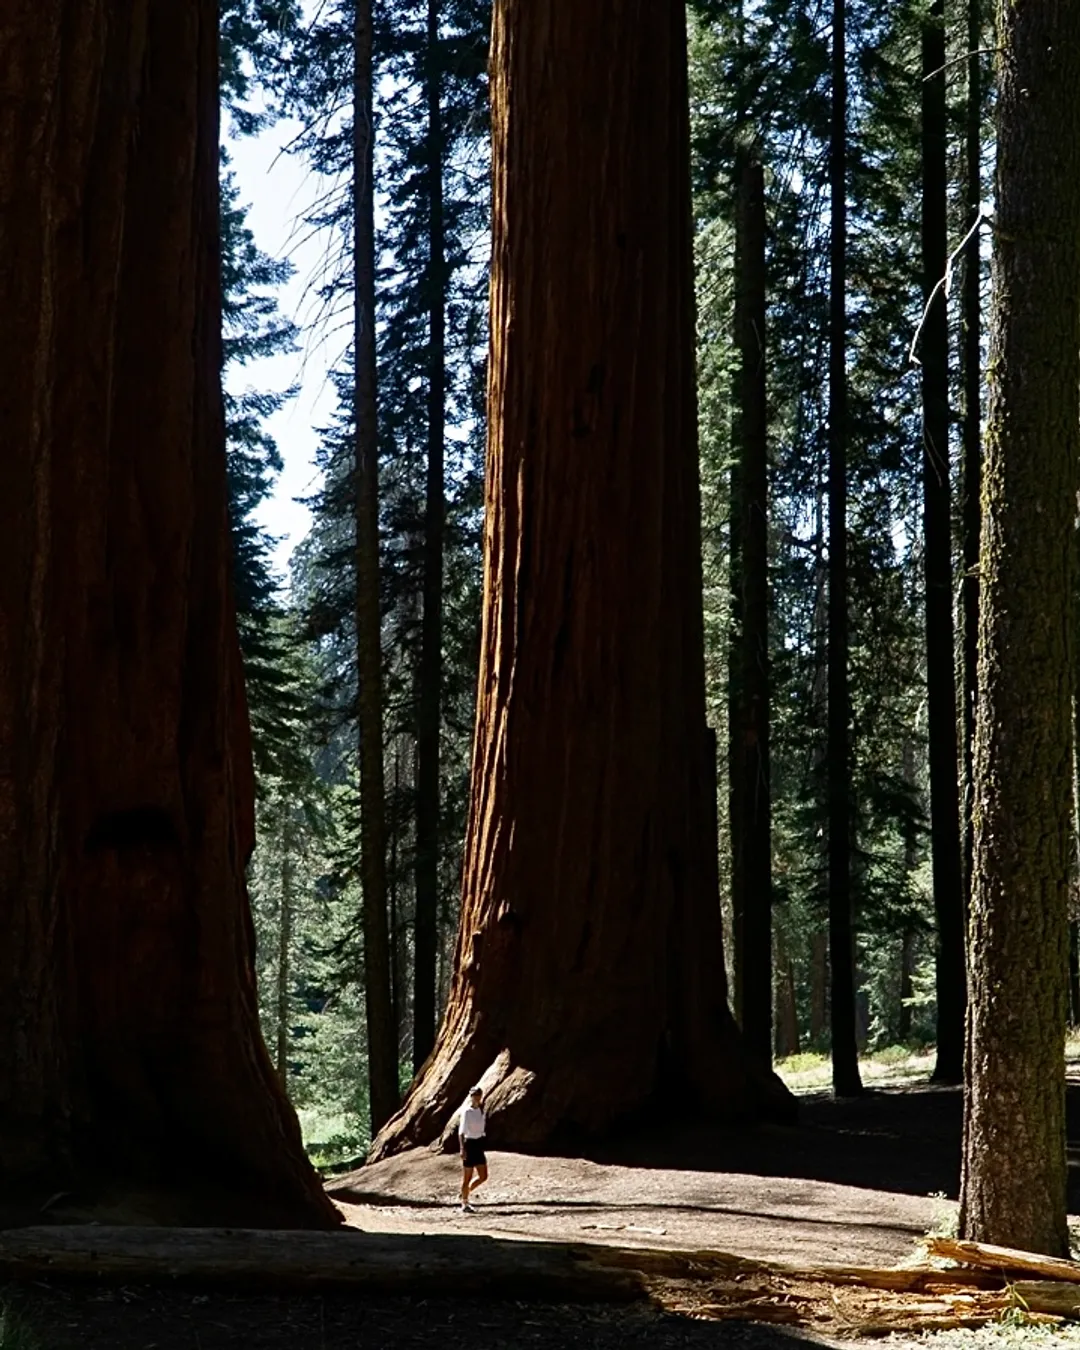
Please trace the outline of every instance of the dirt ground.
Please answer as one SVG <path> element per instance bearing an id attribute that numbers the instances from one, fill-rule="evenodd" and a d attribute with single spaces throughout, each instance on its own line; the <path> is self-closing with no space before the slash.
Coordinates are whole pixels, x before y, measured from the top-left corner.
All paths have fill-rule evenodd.
<path id="1" fill-rule="evenodd" d="M 689 1127 L 663 1136 L 629 1135 L 594 1159 L 540 1158 L 490 1151 L 490 1181 L 476 1193 L 474 1215 L 459 1212 L 460 1165 L 456 1156 L 417 1150 L 336 1178 L 329 1187 L 350 1225 L 367 1230 L 404 1233 L 481 1232 L 492 1236 L 680 1248 L 714 1248 L 769 1262 L 893 1265 L 913 1256 L 919 1236 L 951 1222 L 958 1179 L 960 1092 L 923 1086 L 871 1094 L 857 1101 L 837 1102 L 825 1097 L 804 1099 L 799 1124 L 741 1131 Z"/>
<path id="2" fill-rule="evenodd" d="M 493 1151 L 491 1180 L 470 1217 L 457 1212 L 458 1160 L 421 1151 L 333 1179 L 329 1186 L 351 1225 L 373 1231 L 490 1234 L 506 1238 L 730 1250 L 743 1256 L 792 1263 L 896 1264 L 912 1257 L 920 1234 L 948 1223 L 958 1183 L 961 1104 L 959 1091 L 907 1083 L 848 1102 L 834 1102 L 825 1095 L 803 1097 L 798 1125 L 739 1131 L 689 1127 L 661 1135 L 629 1135 L 588 1159 L 540 1159 Z M 758 1326 L 661 1314 L 647 1306 L 543 1305 L 472 1298 L 373 1298 L 350 1295 L 233 1296 L 180 1289 L 35 1284 L 8 1293 L 33 1335 L 25 1350 L 347 1350 L 603 1350 L 792 1350 L 813 1345 L 856 1344 L 797 1328 Z M 1070 1210 L 1078 1211 L 1080 1088 L 1070 1088 Z M 893 1337 L 888 1346 L 920 1344 L 919 1338 Z"/>

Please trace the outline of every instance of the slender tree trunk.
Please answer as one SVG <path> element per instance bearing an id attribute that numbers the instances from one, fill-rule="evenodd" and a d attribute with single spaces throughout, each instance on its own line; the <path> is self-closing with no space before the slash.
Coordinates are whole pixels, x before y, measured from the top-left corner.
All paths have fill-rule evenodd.
<path id="1" fill-rule="evenodd" d="M 282 820 L 282 841 L 277 988 L 276 1063 L 277 1072 L 283 1088 L 287 1087 L 288 1055 L 288 1032 L 290 1017 L 290 959 L 292 938 L 294 845 L 291 804 L 285 803 Z"/>
<path id="2" fill-rule="evenodd" d="M 440 798 L 439 762 L 441 711 L 443 545 L 445 509 L 444 468 L 445 350 L 445 257 L 443 195 L 443 150 L 438 0 L 428 0 L 427 16 L 426 81 L 429 226 L 428 309 L 429 331 L 428 366 L 428 446 L 424 532 L 423 604 L 418 709 L 417 834 L 413 1059 L 416 1070 L 422 1066 L 434 1043 L 436 1027 L 436 967 Z"/>
<path id="3" fill-rule="evenodd" d="M 1072 764 L 1072 822 L 1071 881 L 1069 899 L 1069 940 L 1068 963 L 1069 1005 L 1068 1020 L 1072 1027 L 1080 1026 L 1080 926 L 1075 917 L 1080 906 L 1080 690 L 1074 689 L 1072 701 L 1073 729 Z M 1074 601 L 1073 634 L 1080 634 L 1080 586 L 1075 585 L 1074 577 Z M 1080 681 L 1080 670 L 1076 676 Z"/>
<path id="4" fill-rule="evenodd" d="M 738 519 L 738 579 L 740 620 L 735 660 L 738 665 L 732 745 L 732 792 L 739 805 L 731 820 L 733 841 L 739 835 L 733 854 L 737 854 L 740 897 L 736 965 L 744 1043 L 767 1064 L 772 1060 L 772 917 L 771 816 L 769 766 L 768 521 L 768 472 L 765 334 L 766 302 L 766 227 L 763 165 L 757 155 L 745 149 L 740 155 L 736 225 L 735 345 L 739 357 L 735 449 L 739 490 L 731 518 Z"/>
<path id="5" fill-rule="evenodd" d="M 897 1036 L 900 1043 L 906 1043 L 910 1038 L 912 1026 L 912 1010 L 910 1001 L 913 995 L 915 932 L 909 927 L 904 929 L 901 940 L 901 953 L 898 1003 Z M 909 817 L 905 822 L 904 835 L 904 871 L 909 881 L 918 866 L 918 839 L 915 820 Z M 914 796 L 917 791 L 916 762 L 916 746 L 912 739 L 905 738 L 903 749 L 903 767 L 905 784 Z"/>
<path id="6" fill-rule="evenodd" d="M 471 805 L 457 955 L 449 1004 L 437 1043 L 402 1110 L 372 1146 L 374 1158 L 441 1135 L 473 1082 L 486 1090 L 490 1137 L 504 1146 L 538 1149 L 601 1132 L 672 1090 L 690 1107 L 731 1115 L 791 1107 L 780 1082 L 743 1049 L 727 1007 L 705 713 L 685 30 L 682 0 L 551 0 L 497 0 L 491 55 L 494 209 L 484 620 Z"/>
<path id="7" fill-rule="evenodd" d="M 254 782 L 230 577 L 221 369 L 218 191 L 217 12 L 207 0 L 178 5 L 102 0 L 63 5 L 14 0 L 0 8 L 0 309 L 5 332 L 0 377 L 0 1097 L 0 1191 L 5 1205 L 74 1190 L 84 1206 L 106 1199 L 116 1215 L 134 1194 L 140 1211 L 168 1222 L 319 1226 L 334 1222 L 259 1031 L 251 922 L 243 872 L 254 839 Z"/>
<path id="8" fill-rule="evenodd" d="M 1080 925 L 1074 920 L 1069 923 L 1069 983 L 1070 1023 L 1074 1028 L 1080 1025 Z"/>
<path id="9" fill-rule="evenodd" d="M 962 542 L 963 576 L 961 596 L 962 654 L 961 753 L 964 795 L 962 816 L 965 907 L 970 903 L 973 845 L 973 755 L 977 698 L 980 504 L 982 447 L 981 442 L 981 235 L 977 231 L 969 241 L 964 254 L 962 297 L 962 368 L 964 405 L 962 459 Z M 982 90 L 980 54 L 969 58 L 965 124 L 964 179 L 966 229 L 970 230 L 980 214 L 982 193 L 981 158 Z M 968 51 L 977 53 L 982 44 L 981 0 L 968 0 Z"/>
<path id="10" fill-rule="evenodd" d="M 847 383 L 846 368 L 847 98 L 845 0 L 833 0 L 830 178 L 830 261 L 828 485 L 829 529 L 828 700 L 827 776 L 828 786 L 828 850 L 832 1060 L 834 1092 L 842 1097 L 861 1093 L 856 1032 L 851 877 L 851 780 L 847 534 Z"/>
<path id="11" fill-rule="evenodd" d="M 746 967 L 745 919 L 746 915 L 745 856 L 745 775 L 743 771 L 742 685 L 743 675 L 743 536 L 744 522 L 741 455 L 736 444 L 733 449 L 729 480 L 729 602 L 727 711 L 728 749 L 728 820 L 730 851 L 730 895 L 733 951 L 732 970 L 732 1006 L 737 1024 L 743 1026 Z M 736 277 L 741 273 L 741 239 L 736 233 Z M 738 417 L 734 429 L 738 438 Z"/>
<path id="12" fill-rule="evenodd" d="M 372 0 L 356 0 L 354 19 L 354 119 L 353 124 L 354 310 L 356 566 L 357 582 L 356 606 L 361 834 L 361 876 L 363 896 L 364 978 L 371 1118 L 373 1133 L 390 1117 L 398 1102 L 396 1037 L 393 1017 L 387 908 L 379 537 L 376 353 L 375 342 L 375 270 L 372 89 L 373 67 Z"/>
<path id="13" fill-rule="evenodd" d="M 776 931 L 775 989 L 776 1013 L 774 1020 L 775 1030 L 775 1052 L 778 1057 L 785 1057 L 800 1052 L 799 1033 L 794 965 L 781 931 Z"/>
<path id="14" fill-rule="evenodd" d="M 819 1047 L 824 1041 L 827 1022 L 826 1012 L 828 1000 L 828 939 L 826 933 L 822 928 L 814 932 L 811 937 L 810 982 L 810 1012 L 809 1035 L 811 1047 Z"/>
<path id="15" fill-rule="evenodd" d="M 1080 32 L 1080 7 L 1072 0 L 1045 0 L 1039 5 L 1000 4 L 995 244 L 980 576 L 979 691 L 975 756 L 975 841 L 971 928 L 970 1072 L 961 1199 L 961 1231 L 965 1238 L 1067 1256 L 1064 1037 L 1066 1010 L 1072 740 L 1074 532 L 1080 439 Z"/>
<path id="16" fill-rule="evenodd" d="M 922 261 L 924 302 L 929 302 L 921 339 L 923 507 L 928 736 L 933 891 L 937 928 L 936 945 L 937 1053 L 934 1080 L 951 1083 L 963 1081 L 966 991 L 963 887 L 960 825 L 953 605 L 952 527 L 949 442 L 949 346 L 947 301 L 942 288 L 930 299 L 947 266 L 947 125 L 944 0 L 934 0 L 922 26 Z"/>
<path id="17" fill-rule="evenodd" d="M 910 1040 L 912 1028 L 912 1013 L 911 1000 L 913 996 L 914 951 L 915 935 L 911 930 L 905 930 L 901 940 L 901 961 L 899 987 L 899 1009 L 897 1027 L 898 1040 L 904 1045 Z"/>

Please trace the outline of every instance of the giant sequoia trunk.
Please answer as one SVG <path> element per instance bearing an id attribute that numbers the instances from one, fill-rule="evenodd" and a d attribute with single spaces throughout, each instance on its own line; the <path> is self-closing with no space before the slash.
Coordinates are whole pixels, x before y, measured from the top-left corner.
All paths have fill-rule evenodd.
<path id="1" fill-rule="evenodd" d="M 1070 838 L 1074 524 L 1080 443 L 1080 109 L 1080 6 L 1073 0 L 1045 0 L 1039 5 L 998 5 L 999 95 L 988 430 L 986 434 L 980 564 L 979 683 L 975 759 L 975 850 L 970 938 L 971 996 L 961 1219 L 964 1237 L 1067 1256 L 1064 1039 L 1067 996 L 1067 915 Z"/>
<path id="2" fill-rule="evenodd" d="M 253 843 L 253 787 L 246 712 L 229 581 L 218 283 L 216 6 L 208 0 L 176 6 L 134 0 L 9 0 L 0 13 L 0 307 L 5 331 L 0 393 L 0 1183 L 8 1203 L 71 1188 L 84 1200 L 134 1201 L 144 1215 L 186 1221 L 321 1225 L 335 1218 L 302 1151 L 299 1131 L 259 1034 L 244 867 Z"/>
<path id="3" fill-rule="evenodd" d="M 435 1048 L 405 1105 L 372 1146 L 376 1158 L 439 1135 L 474 1081 L 487 1090 L 491 1137 L 503 1145 L 540 1149 L 601 1132 L 671 1087 L 685 1091 L 680 1107 L 749 1115 L 790 1101 L 777 1079 L 746 1057 L 727 1007 L 705 717 L 694 366 L 685 35 L 682 0 L 499 1 L 495 6 L 492 60 L 494 218 L 484 619 L 471 809 L 456 965 L 449 1005 Z"/>
<path id="4" fill-rule="evenodd" d="M 937 1081 L 959 1083 L 963 1076 L 966 991 L 963 890 L 958 769 L 957 716 L 953 619 L 952 517 L 949 442 L 949 348 L 947 300 L 939 284 L 947 266 L 947 152 L 946 47 L 944 0 L 934 0 L 922 28 L 922 256 L 924 300 L 929 304 L 922 335 L 922 443 L 926 658 L 933 893 L 936 919 Z"/>

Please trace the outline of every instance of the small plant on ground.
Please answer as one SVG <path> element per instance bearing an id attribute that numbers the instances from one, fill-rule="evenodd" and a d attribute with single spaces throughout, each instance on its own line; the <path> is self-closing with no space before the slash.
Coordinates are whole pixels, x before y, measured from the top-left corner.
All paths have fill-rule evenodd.
<path id="1" fill-rule="evenodd" d="M 950 1200 L 944 1191 L 931 1192 L 928 1197 L 936 1202 L 933 1212 L 931 1223 L 926 1235 L 929 1238 L 936 1237 L 957 1238 L 959 1229 L 959 1212 L 958 1205 Z"/>
<path id="2" fill-rule="evenodd" d="M 0 1302 L 0 1350 L 40 1350 L 40 1344 L 21 1315 L 8 1302 Z"/>

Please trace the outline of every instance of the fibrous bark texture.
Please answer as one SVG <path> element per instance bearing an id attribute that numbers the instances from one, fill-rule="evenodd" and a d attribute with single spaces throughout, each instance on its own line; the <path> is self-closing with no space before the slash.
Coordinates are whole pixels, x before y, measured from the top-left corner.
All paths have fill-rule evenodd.
<path id="1" fill-rule="evenodd" d="M 680 0 L 555 0 L 547 5 L 501 0 L 495 5 L 492 58 L 494 221 L 483 635 L 471 807 L 456 966 L 449 1004 L 435 1049 L 401 1112 L 375 1141 L 374 1157 L 438 1137 L 474 1081 L 486 1089 L 491 1137 L 504 1145 L 537 1149 L 600 1133 L 671 1087 L 687 1092 L 680 1102 L 732 1115 L 790 1101 L 777 1080 L 745 1056 L 726 1003 L 716 867 L 715 811 L 705 718 L 684 14 Z"/>
<path id="2" fill-rule="evenodd" d="M 928 306 L 922 332 L 922 442 L 925 614 L 932 870 L 936 928 L 936 999 L 937 1053 L 934 1077 L 938 1082 L 961 1082 L 963 1077 L 966 986 L 964 939 L 965 911 L 963 894 L 953 610 L 952 523 L 949 442 L 949 346 L 947 300 L 940 283 L 947 265 L 947 112 L 945 79 L 946 47 L 944 0 L 934 0 L 922 28 L 922 256 L 924 300 Z"/>
<path id="3" fill-rule="evenodd" d="M 1056 1255 L 1067 1255 L 1063 1039 L 1067 997 L 1067 891 L 1070 846 L 1073 544 L 1080 434 L 1080 106 L 1080 7 L 1068 0 L 1047 0 L 1039 4 L 998 5 L 999 88 L 993 285 L 980 563 L 979 684 L 975 761 L 975 849 L 970 941 L 970 1048 L 960 1228 L 964 1237 Z"/>
<path id="4" fill-rule="evenodd" d="M 244 695 L 229 580 L 224 439 L 221 399 L 217 205 L 217 17 L 214 3 L 163 5 L 134 0 L 11 0 L 0 12 L 0 305 L 5 333 L 0 385 L 0 1186 L 7 1202 L 73 1188 L 84 1198 L 139 1193 L 140 1212 L 178 1220 L 318 1225 L 334 1222 L 259 1033 L 244 866 L 253 844 L 253 786 Z"/>

